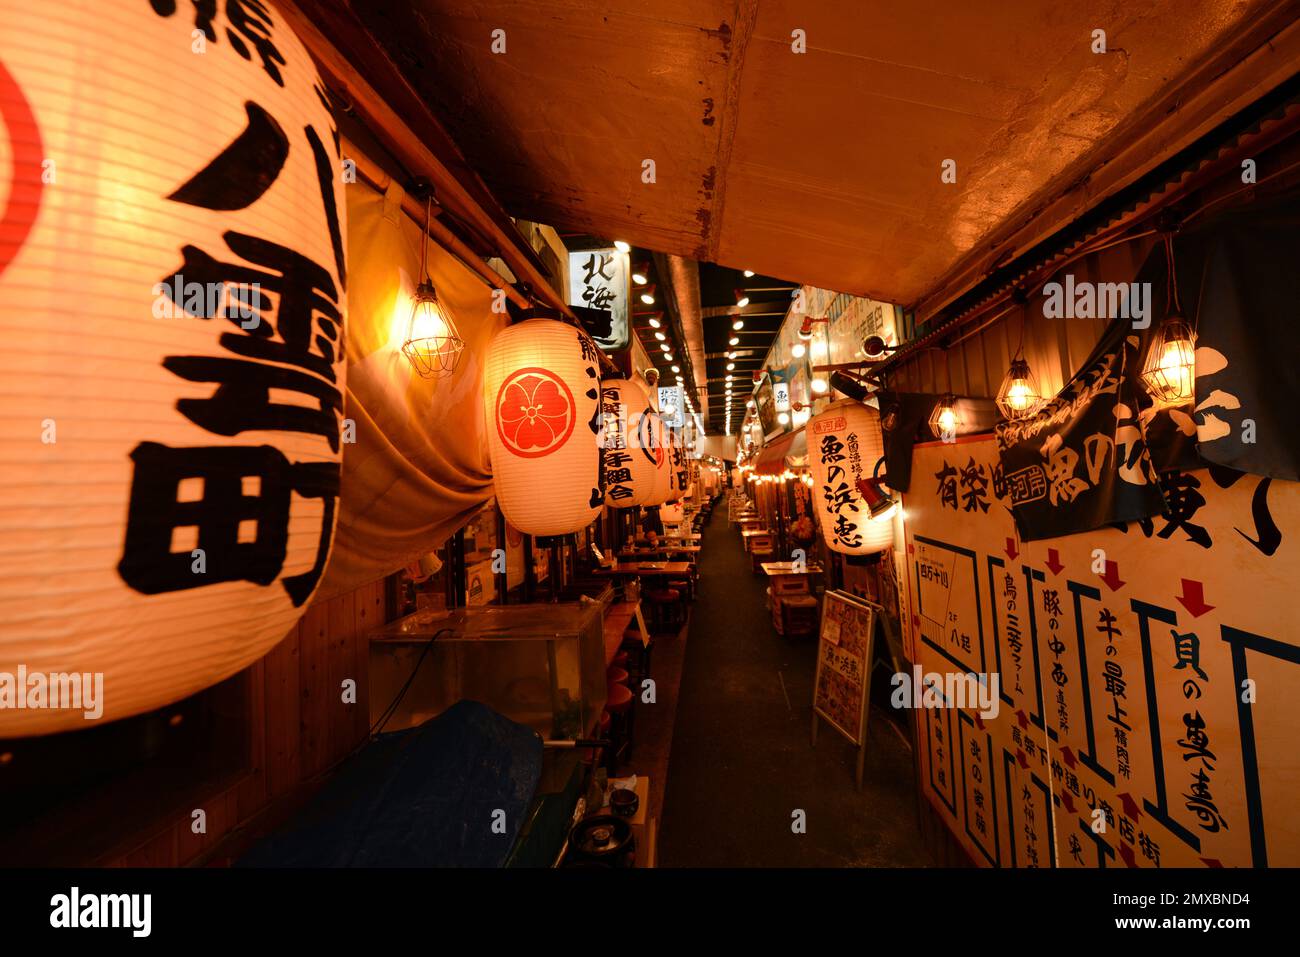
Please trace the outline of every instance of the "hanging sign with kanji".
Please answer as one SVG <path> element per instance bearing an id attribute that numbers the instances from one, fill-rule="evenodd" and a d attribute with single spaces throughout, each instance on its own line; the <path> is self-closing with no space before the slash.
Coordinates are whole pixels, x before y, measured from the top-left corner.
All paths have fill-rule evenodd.
<path id="1" fill-rule="evenodd" d="M 630 340 L 630 283 L 628 255 L 612 247 L 569 252 L 569 304 L 597 311 L 593 313 L 583 313 L 584 319 L 588 321 L 587 330 L 602 350 L 615 351 L 626 348 Z"/>

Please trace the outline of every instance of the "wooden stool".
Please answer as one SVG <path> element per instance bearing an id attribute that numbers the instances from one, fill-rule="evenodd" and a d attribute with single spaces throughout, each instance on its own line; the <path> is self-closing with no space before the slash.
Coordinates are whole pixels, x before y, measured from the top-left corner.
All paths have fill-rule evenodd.
<path id="1" fill-rule="evenodd" d="M 606 712 L 611 717 L 609 737 L 611 745 L 607 752 L 606 768 L 614 774 L 620 760 L 630 760 L 632 748 L 632 735 L 635 697 L 626 684 L 610 684 L 608 688 Z"/>
<path id="2" fill-rule="evenodd" d="M 682 608 L 680 600 L 682 595 L 677 589 L 665 588 L 645 593 L 645 597 L 651 602 L 651 629 L 663 632 L 679 629 L 681 625 Z"/>
<path id="3" fill-rule="evenodd" d="M 630 628 L 624 631 L 620 653 L 628 656 L 629 663 L 628 668 L 634 675 L 634 680 L 628 683 L 636 692 L 641 689 L 642 680 L 650 676 L 651 664 L 651 653 L 653 649 L 653 637 L 649 635 L 643 637 L 641 631 Z"/>

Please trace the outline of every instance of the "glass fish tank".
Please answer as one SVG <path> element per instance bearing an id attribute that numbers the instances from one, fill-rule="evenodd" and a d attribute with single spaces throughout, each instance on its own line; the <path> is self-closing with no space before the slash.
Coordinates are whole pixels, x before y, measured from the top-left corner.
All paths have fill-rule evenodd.
<path id="1" fill-rule="evenodd" d="M 517 722 L 534 727 L 544 739 L 569 740 L 593 736 L 607 699 L 603 630 L 604 602 L 588 601 L 481 606 L 442 611 L 425 609 L 390 623 L 369 635 L 369 699 L 372 726 L 380 720 L 410 681 L 410 685 L 382 729 L 386 732 L 417 726 L 461 699 L 478 700 Z"/>

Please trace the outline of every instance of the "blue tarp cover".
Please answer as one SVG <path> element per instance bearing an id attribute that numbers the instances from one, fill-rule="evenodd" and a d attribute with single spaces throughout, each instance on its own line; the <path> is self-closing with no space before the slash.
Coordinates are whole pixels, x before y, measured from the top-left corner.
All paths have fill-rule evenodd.
<path id="1" fill-rule="evenodd" d="M 542 742 L 535 730 L 512 721 L 479 702 L 462 701 L 417 728 L 382 736 L 346 762 L 298 818 L 257 844 L 239 863 L 241 867 L 500 867 L 506 861 L 534 795 L 542 770 Z M 493 823 L 502 819 L 497 810 L 504 811 L 504 833 L 494 833 Z"/>

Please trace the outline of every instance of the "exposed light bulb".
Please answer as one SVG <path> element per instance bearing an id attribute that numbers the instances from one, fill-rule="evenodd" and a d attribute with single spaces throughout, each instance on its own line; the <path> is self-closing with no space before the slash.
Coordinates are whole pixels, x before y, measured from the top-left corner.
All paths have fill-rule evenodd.
<path id="1" fill-rule="evenodd" d="M 650 318 L 648 321 L 651 328 L 654 329 L 659 329 L 661 325 L 660 320 L 656 318 Z"/>
<path id="2" fill-rule="evenodd" d="M 640 298 L 643 303 L 647 305 L 653 305 L 655 302 L 655 297 L 651 294 L 647 292 L 642 294 Z"/>
<path id="3" fill-rule="evenodd" d="M 806 348 L 802 342 L 797 342 L 792 346 L 791 353 L 794 358 L 802 358 L 806 352 Z"/>
<path id="4" fill-rule="evenodd" d="M 814 378 L 811 383 L 811 388 L 814 393 L 821 394 L 825 394 L 828 390 L 828 385 L 825 379 L 819 378 Z"/>

